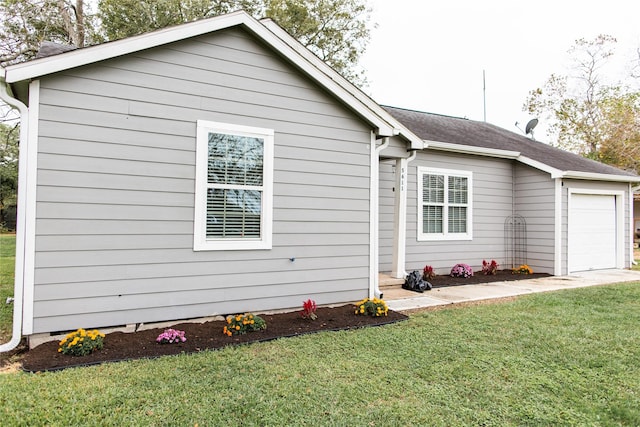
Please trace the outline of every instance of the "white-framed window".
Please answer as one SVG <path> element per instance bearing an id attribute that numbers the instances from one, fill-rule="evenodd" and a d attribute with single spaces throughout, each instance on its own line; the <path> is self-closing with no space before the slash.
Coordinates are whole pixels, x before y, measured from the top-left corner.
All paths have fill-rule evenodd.
<path id="1" fill-rule="evenodd" d="M 273 156 L 274 130 L 199 120 L 197 124 L 194 232 L 194 250 L 232 250 L 271 249 L 273 182 Z"/>
<path id="2" fill-rule="evenodd" d="M 472 240 L 472 173 L 468 171 L 463 171 L 422 167 L 417 167 L 418 211 L 418 240 L 422 241 L 433 240 Z"/>

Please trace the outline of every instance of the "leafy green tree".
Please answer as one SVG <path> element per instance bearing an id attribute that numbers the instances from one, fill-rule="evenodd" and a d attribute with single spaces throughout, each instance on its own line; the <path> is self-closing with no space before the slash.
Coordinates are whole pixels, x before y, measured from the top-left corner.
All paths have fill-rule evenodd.
<path id="1" fill-rule="evenodd" d="M 606 82 L 604 69 L 613 55 L 616 39 L 607 35 L 601 35 L 592 40 L 578 39 L 569 52 L 573 61 L 574 66 L 572 75 L 551 75 L 543 87 L 531 90 L 523 109 L 533 115 L 545 118 L 550 123 L 548 133 L 554 145 L 596 160 L 629 170 L 640 172 L 640 149 L 638 145 L 640 138 L 640 93 L 634 91 L 627 85 Z"/>
<path id="2" fill-rule="evenodd" d="M 321 59 L 353 82 L 362 83 L 366 81 L 362 71 L 356 68 L 360 57 L 365 50 L 370 36 L 370 30 L 368 24 L 371 10 L 367 7 L 366 2 L 361 0 L 265 0 L 265 15 L 272 18 L 302 44 L 313 52 Z"/>
<path id="3" fill-rule="evenodd" d="M 100 0 L 98 4 L 98 14 L 102 24 L 102 30 L 106 39 L 113 40 L 135 35 L 178 24 L 243 9 L 257 18 L 267 16 L 272 18 L 281 26 L 324 61 L 346 77 L 356 82 L 363 82 L 362 73 L 357 70 L 357 64 L 368 43 L 370 32 L 368 25 L 371 10 L 366 6 L 366 0 Z"/>
<path id="4" fill-rule="evenodd" d="M 18 172 L 18 148 L 19 130 L 18 125 L 11 126 L 0 122 L 0 229 L 5 228 L 6 226 L 15 224 L 15 217 L 17 202 Z"/>
<path id="5" fill-rule="evenodd" d="M 101 28 L 107 40 L 115 40 L 136 35 L 179 24 L 243 9 L 252 14 L 260 13 L 262 9 L 260 2 L 248 0 L 99 0 L 98 11 L 102 24 Z"/>
<path id="6" fill-rule="evenodd" d="M 0 65 L 4 66 L 9 64 L 26 61 L 35 57 L 42 42 L 47 41 L 79 47 L 85 46 L 102 40 L 95 31 L 95 18 L 83 0 L 0 0 Z"/>

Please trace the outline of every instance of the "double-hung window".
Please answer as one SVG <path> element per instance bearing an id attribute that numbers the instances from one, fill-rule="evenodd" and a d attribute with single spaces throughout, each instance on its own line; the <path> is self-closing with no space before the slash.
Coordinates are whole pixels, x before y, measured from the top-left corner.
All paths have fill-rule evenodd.
<path id="1" fill-rule="evenodd" d="M 194 250 L 222 250 L 271 249 L 273 181 L 273 130 L 205 121 L 197 121 L 195 206 L 194 223 Z"/>
<path id="2" fill-rule="evenodd" d="M 472 172 L 418 167 L 418 240 L 472 240 Z"/>

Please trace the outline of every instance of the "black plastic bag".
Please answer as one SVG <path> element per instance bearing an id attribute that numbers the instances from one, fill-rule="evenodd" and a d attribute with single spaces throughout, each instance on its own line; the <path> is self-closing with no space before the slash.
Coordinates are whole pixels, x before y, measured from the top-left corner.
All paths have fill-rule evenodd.
<path id="1" fill-rule="evenodd" d="M 429 282 L 424 280 L 421 271 L 415 270 L 408 274 L 402 287 L 405 289 L 413 291 L 422 293 L 426 290 L 431 290 L 433 285 Z"/>

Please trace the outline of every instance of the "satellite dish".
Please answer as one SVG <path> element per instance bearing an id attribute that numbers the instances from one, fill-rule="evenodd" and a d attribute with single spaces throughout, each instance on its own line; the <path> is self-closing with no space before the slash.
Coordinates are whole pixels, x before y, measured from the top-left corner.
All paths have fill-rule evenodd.
<path id="1" fill-rule="evenodd" d="M 538 119 L 534 118 L 528 122 L 525 128 L 525 133 L 527 134 L 531 134 L 533 138 L 533 130 L 537 125 L 539 121 Z"/>

